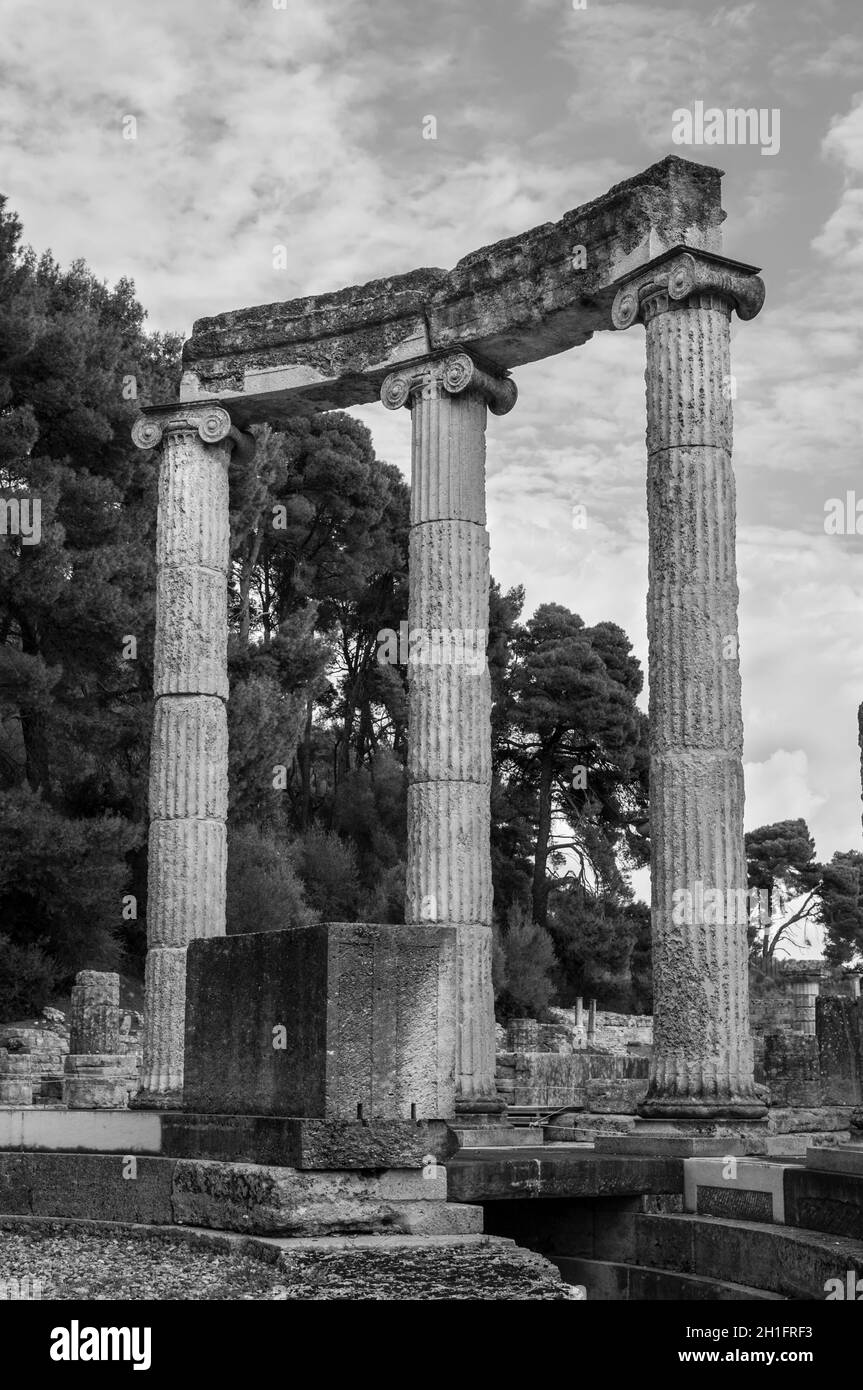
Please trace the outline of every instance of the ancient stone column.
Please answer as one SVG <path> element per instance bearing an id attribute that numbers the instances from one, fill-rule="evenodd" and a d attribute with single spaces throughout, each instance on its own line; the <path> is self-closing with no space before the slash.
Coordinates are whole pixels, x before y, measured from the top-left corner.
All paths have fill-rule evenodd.
<path id="1" fill-rule="evenodd" d="M 788 962 L 787 975 L 790 985 L 795 1031 L 814 1037 L 816 1033 L 816 1012 L 821 982 L 821 966 L 807 967 L 805 963 L 797 962 Z"/>
<path id="2" fill-rule="evenodd" d="M 145 972 L 145 1017 L 142 1080 L 136 1104 L 157 1107 L 179 1105 L 182 1096 L 186 947 L 192 939 L 225 934 L 225 903 L 227 782 L 227 580 L 230 555 L 229 532 L 228 466 L 231 449 L 238 444 L 250 455 L 254 442 L 233 427 L 228 412 L 217 403 L 190 403 L 148 408 L 133 430 L 133 439 L 140 448 L 161 447 L 158 494 L 156 627 L 154 658 L 155 709 L 151 750 L 148 886 L 148 951 Z"/>
<path id="3" fill-rule="evenodd" d="M 491 964 L 492 893 L 490 848 L 491 700 L 487 659 L 489 567 L 485 501 L 485 431 L 487 408 L 500 415 L 512 409 L 517 393 L 514 382 L 482 371 L 467 354 L 460 353 L 415 363 L 385 378 L 381 397 L 386 407 L 412 409 L 412 481 L 410 555 L 408 682 L 409 695 L 406 923 L 438 922 L 458 928 L 456 1023 L 456 1112 L 467 1117 L 500 1112 L 502 1105 L 495 1086 L 495 1042 Z"/>
<path id="4" fill-rule="evenodd" d="M 650 798 L 653 962 L 655 1007 L 654 1050 L 648 1093 L 639 1110 L 644 1117 L 671 1119 L 744 1119 L 762 1117 L 766 1109 L 755 1089 L 749 1019 L 746 910 L 747 879 L 743 835 L 742 713 L 738 651 L 734 481 L 731 460 L 732 427 L 729 337 L 731 307 L 745 320 L 759 312 L 765 291 L 754 269 L 709 253 L 675 250 L 655 259 L 619 289 L 611 315 L 618 330 L 639 320 L 646 325 L 649 562 Z"/>
<path id="5" fill-rule="evenodd" d="M 70 1050 L 64 1061 L 62 1095 L 64 1103 L 71 1108 L 124 1108 L 127 1100 L 126 1067 L 125 1056 L 119 1051 L 119 975 L 112 972 L 83 971 L 78 973 L 71 994 L 70 1025 Z"/>

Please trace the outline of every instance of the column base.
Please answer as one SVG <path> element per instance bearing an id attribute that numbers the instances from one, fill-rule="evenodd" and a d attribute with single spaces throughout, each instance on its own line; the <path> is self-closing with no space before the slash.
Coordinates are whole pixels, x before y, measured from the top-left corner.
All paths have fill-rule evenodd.
<path id="1" fill-rule="evenodd" d="M 490 1097 L 464 1095 L 456 1098 L 454 1108 L 455 1115 L 459 1124 L 466 1125 L 472 1124 L 507 1123 L 505 1102 L 500 1096 Z"/>
<path id="2" fill-rule="evenodd" d="M 685 1158 L 695 1156 L 735 1157 L 764 1154 L 767 1150 L 768 1123 L 766 1118 L 747 1119 L 743 1117 L 698 1121 L 637 1118 L 631 1132 L 624 1134 L 597 1135 L 595 1142 L 596 1154 L 643 1155 Z"/>
<path id="3" fill-rule="evenodd" d="M 124 1054 L 70 1054 L 65 1057 L 62 1087 L 62 1101 L 70 1109 L 121 1109 L 127 1106 L 128 1080 L 127 1060 Z"/>
<path id="4" fill-rule="evenodd" d="M 675 1097 L 648 1096 L 637 1107 L 637 1114 L 645 1119 L 675 1121 L 716 1121 L 761 1120 L 767 1117 L 767 1104 L 757 1095 L 733 1097 L 726 1099 L 699 1099 L 691 1096 Z"/>

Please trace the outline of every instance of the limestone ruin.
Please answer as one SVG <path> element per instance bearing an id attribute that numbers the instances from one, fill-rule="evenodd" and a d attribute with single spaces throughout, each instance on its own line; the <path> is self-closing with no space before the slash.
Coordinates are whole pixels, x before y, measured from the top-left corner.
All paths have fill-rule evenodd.
<path id="1" fill-rule="evenodd" d="M 249 424 L 374 400 L 411 410 L 413 426 L 410 628 L 487 629 L 489 579 L 485 505 L 485 423 L 487 409 L 503 415 L 515 405 L 514 367 L 585 343 L 596 333 L 646 324 L 652 817 L 656 1038 L 645 1116 L 673 1119 L 758 1119 L 766 1110 L 754 1084 L 743 927 L 691 924 L 682 934 L 670 925 L 672 893 L 697 880 L 721 892 L 744 890 L 742 740 L 736 606 L 729 344 L 730 314 L 750 320 L 760 309 L 765 291 L 755 269 L 721 255 L 720 172 L 671 157 L 559 221 L 469 255 L 450 272 L 425 270 L 314 298 L 232 312 L 198 322 L 186 344 L 180 402 L 147 408 L 133 433 L 139 447 L 160 450 L 155 710 L 152 763 L 146 1037 L 141 1104 L 178 1105 L 182 1091 L 186 950 L 194 940 L 224 935 L 227 674 L 228 462 L 232 449 L 248 464 L 253 450 Z M 407 926 L 438 923 L 457 931 L 457 970 L 451 1009 L 456 1035 L 454 1112 L 471 1122 L 500 1113 L 494 1078 L 489 826 L 490 700 L 487 669 L 410 665 L 409 675 Z"/>
<path id="2" fill-rule="evenodd" d="M 746 887 L 729 340 L 732 314 L 751 320 L 765 297 L 757 269 L 722 255 L 720 171 L 670 157 L 559 220 L 468 255 L 451 271 L 426 269 L 321 296 L 224 313 L 198 322 L 185 348 L 179 401 L 145 408 L 132 437 L 158 461 L 157 599 L 150 802 L 148 941 L 143 1061 L 133 1108 L 127 1110 L 117 976 L 83 971 L 75 988 L 69 1043 L 54 1032 L 49 1059 L 38 1058 L 41 1023 L 0 1042 L 0 1166 L 3 1215 L 93 1217 L 148 1225 L 188 1225 L 260 1236 L 390 1234 L 520 1242 L 599 1298 L 807 1296 L 836 1264 L 863 1275 L 863 1144 L 769 1149 L 765 1085 L 788 1081 L 783 1100 L 800 1115 L 832 1103 L 838 1120 L 829 1141 L 862 1136 L 859 983 L 837 1004 L 803 968 L 788 989 L 788 1025 L 752 1043 L 745 920 L 674 913 L 679 894 L 737 902 Z M 253 467 L 253 424 L 375 401 L 412 412 L 409 630 L 486 633 L 490 582 L 485 501 L 485 421 L 516 406 L 516 368 L 642 323 L 646 340 L 649 677 L 654 1018 L 623 1022 L 584 1005 L 552 1028 L 515 1019 L 506 1048 L 497 1049 L 491 973 L 490 686 L 484 662 L 408 660 L 409 701 L 406 924 L 335 923 L 226 937 L 228 467 Z M 758 1290 L 739 1284 L 748 1222 L 770 1258 L 752 1262 Z M 706 1255 L 698 1221 L 729 1218 Z M 524 1117 L 532 1087 L 546 1086 L 537 1116 Z"/>

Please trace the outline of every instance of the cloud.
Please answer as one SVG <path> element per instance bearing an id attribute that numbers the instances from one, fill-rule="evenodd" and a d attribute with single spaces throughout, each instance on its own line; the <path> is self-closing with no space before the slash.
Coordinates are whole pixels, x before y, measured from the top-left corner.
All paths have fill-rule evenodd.
<path id="1" fill-rule="evenodd" d="M 708 105 L 782 107 L 782 147 L 774 160 L 734 147 L 686 150 L 695 159 L 725 167 L 726 243 L 740 259 L 764 263 L 769 298 L 754 324 L 732 322 L 742 665 L 750 812 L 760 821 L 806 814 L 824 855 L 858 844 L 860 828 L 855 706 L 863 696 L 861 538 L 824 536 L 824 501 L 857 487 L 863 425 L 858 366 L 863 355 L 863 107 L 854 4 L 800 0 L 648 6 L 603 0 L 576 11 L 568 0 L 469 6 L 462 0 L 288 0 L 282 11 L 267 0 L 75 0 L 2 0 L 5 27 L 0 108 L 6 153 L 3 187 L 36 248 L 51 247 L 63 263 L 81 255 L 106 280 L 131 275 L 154 326 L 189 331 L 195 317 L 330 290 L 426 265 L 448 267 L 476 248 L 555 219 L 670 151 L 671 112 L 700 98 Z M 646 665 L 647 540 L 643 329 L 598 335 L 582 348 L 517 370 L 520 400 L 510 415 L 488 422 L 488 494 L 493 573 L 504 586 L 525 584 L 527 616 L 543 601 L 563 602 L 589 622 L 612 618 L 623 626 Z M 380 455 L 410 471 L 410 414 L 363 407 Z M 438 139 L 423 140 L 423 117 L 435 115 Z M 576 501 L 588 509 L 585 530 L 571 524 Z M 287 270 L 273 269 L 275 245 L 287 247 Z M 123 116 L 136 117 L 136 140 L 123 139 Z"/>

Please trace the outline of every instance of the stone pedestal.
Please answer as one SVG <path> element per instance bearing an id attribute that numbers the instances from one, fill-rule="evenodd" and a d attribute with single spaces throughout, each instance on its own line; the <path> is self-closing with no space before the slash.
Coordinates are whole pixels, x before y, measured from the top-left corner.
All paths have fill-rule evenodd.
<path id="1" fill-rule="evenodd" d="M 330 923 L 280 932 L 252 933 L 190 943 L 187 960 L 184 1109 L 198 1114 L 275 1116 L 356 1122 L 439 1120 L 453 1115 L 455 1043 L 452 1007 L 456 967 L 456 936 L 452 927 Z"/>
<path id="2" fill-rule="evenodd" d="M 227 581 L 229 553 L 228 463 L 235 444 L 251 455 L 254 443 L 234 429 L 227 411 L 214 402 L 149 408 L 132 433 L 140 448 L 161 447 L 158 502 L 156 628 L 154 656 L 155 709 L 151 752 L 148 893 L 148 954 L 145 973 L 146 1004 L 141 1088 L 135 1103 L 144 1106 L 179 1106 L 182 1095 L 186 948 L 191 940 L 225 934 L 225 903 L 227 780 Z"/>
<path id="3" fill-rule="evenodd" d="M 653 968 L 655 1008 L 654 1050 L 649 1089 L 639 1113 L 651 1118 L 748 1121 L 765 1115 L 765 1105 L 755 1088 L 748 1005 L 746 875 L 743 830 L 742 732 L 735 553 L 735 494 L 731 458 L 729 323 L 732 306 L 742 318 L 751 318 L 761 306 L 764 288 L 753 269 L 719 257 L 677 248 L 641 269 L 617 294 L 611 317 L 619 330 L 639 320 L 646 324 L 649 563 L 650 785 Z"/>
<path id="4" fill-rule="evenodd" d="M 489 566 L 485 503 L 485 430 L 487 406 L 500 415 L 513 408 L 517 394 L 513 381 L 484 373 L 464 352 L 414 363 L 385 378 L 381 399 L 388 408 L 410 407 L 413 427 L 410 553 L 408 795 L 406 922 L 412 926 L 436 922 L 456 927 L 458 967 L 453 1008 L 456 1024 L 456 1110 L 467 1119 L 499 1116 L 503 1107 L 495 1088 L 495 1043 L 491 965 L 492 896 L 490 847 L 491 699 L 487 662 Z"/>
<path id="5" fill-rule="evenodd" d="M 33 1097 L 32 1092 L 31 1060 L 29 1054 L 11 1054 L 4 1049 L 0 1051 L 0 1106 L 28 1106 L 32 1104 Z"/>
<path id="6" fill-rule="evenodd" d="M 71 1054 L 66 1058 L 63 1082 L 63 1101 L 71 1109 L 121 1109 L 126 1107 L 128 1092 L 128 1073 L 124 1054 L 99 1053 L 95 1054 Z"/>

